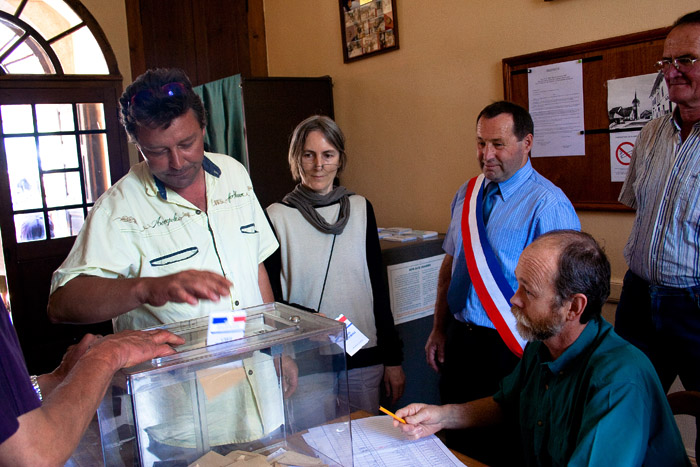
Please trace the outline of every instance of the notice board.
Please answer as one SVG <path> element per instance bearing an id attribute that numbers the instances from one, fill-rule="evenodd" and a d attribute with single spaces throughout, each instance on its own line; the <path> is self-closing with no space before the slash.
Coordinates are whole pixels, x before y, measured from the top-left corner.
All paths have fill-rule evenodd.
<path id="1" fill-rule="evenodd" d="M 562 189 L 577 209 L 588 210 L 624 211 L 630 209 L 616 201 L 623 182 L 611 182 L 610 155 L 610 135 L 607 102 L 607 81 L 655 72 L 654 63 L 662 58 L 664 39 L 671 28 L 662 28 L 653 30 L 503 59 L 504 98 L 528 108 L 528 68 L 581 59 L 583 72 L 584 122 L 585 156 L 553 157 L 536 157 L 531 159 L 535 169 Z"/>

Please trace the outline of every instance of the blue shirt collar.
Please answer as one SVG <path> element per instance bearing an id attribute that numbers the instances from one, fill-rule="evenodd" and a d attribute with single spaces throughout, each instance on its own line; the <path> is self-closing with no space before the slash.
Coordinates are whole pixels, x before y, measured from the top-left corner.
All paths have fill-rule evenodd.
<path id="1" fill-rule="evenodd" d="M 221 174 L 221 169 L 214 163 L 205 155 L 202 162 L 202 167 L 205 171 L 207 173 L 217 178 L 219 178 Z M 163 200 L 167 200 L 167 194 L 166 185 L 159 179 L 154 175 L 153 176 L 154 180 L 158 193 Z"/>
<path id="2" fill-rule="evenodd" d="M 509 197 L 517 193 L 522 185 L 525 183 L 534 171 L 529 156 L 524 166 L 522 167 L 508 179 L 499 183 L 500 192 L 504 201 L 507 201 Z"/>

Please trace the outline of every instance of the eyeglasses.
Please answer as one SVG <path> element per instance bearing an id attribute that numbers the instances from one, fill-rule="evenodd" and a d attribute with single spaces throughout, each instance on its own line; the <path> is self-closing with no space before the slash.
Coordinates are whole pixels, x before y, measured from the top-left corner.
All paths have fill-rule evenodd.
<path id="1" fill-rule="evenodd" d="M 142 105 L 149 99 L 157 97 L 164 98 L 185 95 L 187 91 L 184 84 L 179 82 L 170 82 L 157 89 L 148 88 L 140 91 L 133 95 L 130 100 L 130 105 Z M 159 97 L 158 93 L 162 94 Z"/>
<path id="2" fill-rule="evenodd" d="M 678 71 L 685 72 L 689 71 L 693 66 L 700 59 L 689 57 L 680 57 L 672 59 L 664 59 L 657 61 L 654 65 L 657 70 L 667 72 L 672 64 Z"/>

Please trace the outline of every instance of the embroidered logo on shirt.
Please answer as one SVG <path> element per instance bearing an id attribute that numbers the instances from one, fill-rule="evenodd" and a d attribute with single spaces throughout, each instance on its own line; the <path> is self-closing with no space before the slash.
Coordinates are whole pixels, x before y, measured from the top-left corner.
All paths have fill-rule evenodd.
<path id="1" fill-rule="evenodd" d="M 179 214 L 175 214 L 169 218 L 164 218 L 160 216 L 155 220 L 145 226 L 144 229 L 154 228 L 156 227 L 167 226 L 174 222 L 179 222 L 186 218 L 190 218 L 192 214 L 188 212 L 184 212 Z"/>
<path id="2" fill-rule="evenodd" d="M 120 216 L 122 217 L 118 217 L 114 220 L 117 220 L 126 223 L 134 223 L 132 224 L 138 225 L 138 224 L 136 220 L 133 216 Z"/>
<path id="3" fill-rule="evenodd" d="M 216 199 L 211 201 L 213 205 L 222 205 L 220 204 L 230 203 L 232 199 L 240 198 L 249 196 L 249 193 L 242 193 L 236 192 L 235 190 L 230 193 L 229 193 L 227 197 L 222 199 Z"/>
<path id="4" fill-rule="evenodd" d="M 166 218 L 159 216 L 154 220 L 147 223 L 143 226 L 143 230 L 153 229 L 159 227 L 168 227 L 171 223 L 180 222 L 187 218 L 191 217 L 195 214 L 188 212 L 183 212 L 181 213 L 173 214 L 172 217 Z M 122 216 L 115 218 L 115 220 L 136 225 L 139 225 L 138 221 L 132 216 Z"/>
<path id="5" fill-rule="evenodd" d="M 151 266 L 155 267 L 164 266 L 171 264 L 189 259 L 196 255 L 199 251 L 197 247 L 190 247 L 185 249 L 154 259 L 149 262 Z"/>

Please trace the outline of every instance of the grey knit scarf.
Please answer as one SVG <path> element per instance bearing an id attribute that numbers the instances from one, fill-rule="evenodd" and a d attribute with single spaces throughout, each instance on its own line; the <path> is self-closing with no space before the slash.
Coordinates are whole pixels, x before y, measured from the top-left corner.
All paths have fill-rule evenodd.
<path id="1" fill-rule="evenodd" d="M 320 232 L 327 234 L 333 234 L 337 235 L 342 233 L 349 219 L 350 213 L 350 205 L 348 197 L 354 194 L 342 186 L 334 187 L 328 194 L 324 195 L 319 194 L 299 183 L 291 193 L 287 193 L 282 201 L 297 208 L 305 219 Z M 329 224 L 314 208 L 332 204 L 338 201 L 340 205 L 339 217 L 334 224 Z"/>

